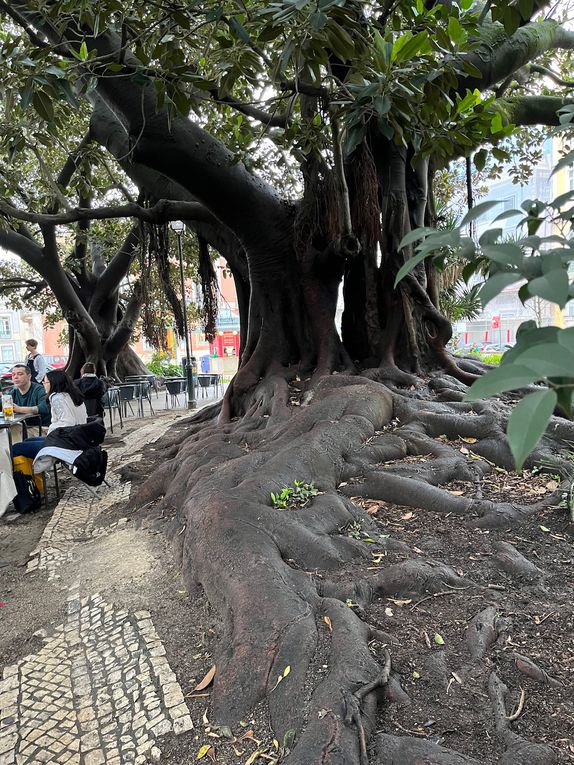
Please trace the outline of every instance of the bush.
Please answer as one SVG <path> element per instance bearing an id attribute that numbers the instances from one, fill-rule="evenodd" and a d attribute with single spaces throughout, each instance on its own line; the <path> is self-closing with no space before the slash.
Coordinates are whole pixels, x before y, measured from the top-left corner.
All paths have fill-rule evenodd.
<path id="1" fill-rule="evenodd" d="M 154 352 L 151 362 L 147 366 L 150 372 L 159 376 L 183 376 L 183 372 L 182 367 L 175 364 L 171 364 L 167 363 L 165 354 L 158 352 Z"/>

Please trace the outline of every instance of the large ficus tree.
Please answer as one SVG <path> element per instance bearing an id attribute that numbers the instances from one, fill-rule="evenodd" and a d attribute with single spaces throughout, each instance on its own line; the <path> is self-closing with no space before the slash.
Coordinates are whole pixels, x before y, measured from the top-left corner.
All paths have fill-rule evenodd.
<path id="1" fill-rule="evenodd" d="M 372 597 L 431 592 L 462 584 L 453 570 L 378 535 L 369 517 L 347 497 L 369 496 L 438 512 L 462 513 L 478 523 L 507 526 L 528 514 L 522 506 L 451 494 L 439 487 L 456 477 L 470 480 L 512 460 L 503 436 L 506 407 L 462 402 L 465 385 L 483 370 L 475 363 L 451 357 L 446 350 L 452 327 L 439 311 L 439 288 L 432 260 L 422 261 L 395 287 L 396 278 L 413 245 L 400 246 L 412 230 L 437 223 L 432 189 L 436 173 L 454 159 L 474 155 L 482 168 L 488 151 L 503 159 L 502 143 L 517 126 L 554 125 L 569 96 L 568 56 L 574 37 L 554 16 L 562 7 L 540 0 L 358 2 L 354 0 L 249 2 L 129 3 L 0 2 L 3 21 L 4 162 L 36 143 L 71 142 L 69 114 L 83 115 L 86 140 L 103 148 L 107 160 L 151 203 L 156 222 L 180 216 L 205 244 L 224 254 L 236 281 L 242 320 L 241 363 L 221 405 L 207 410 L 141 491 L 141 503 L 178 508 L 175 537 L 190 594 L 200 585 L 223 618 L 210 719 L 232 726 L 260 701 L 267 701 L 272 727 L 294 762 L 364 761 L 377 700 L 404 698 L 387 647 L 389 637 L 360 618 Z M 52 226 L 95 214 L 76 209 L 40 215 L 19 199 L 12 181 L 5 181 L 1 243 L 22 241 L 21 220 Z M 329 573 L 370 553 L 367 543 L 343 532 L 357 522 L 396 563 L 365 583 Z M 548 752 L 508 732 L 500 680 L 494 677 L 492 695 L 500 738 L 516 762 L 547 762 Z M 303 510 L 280 513 L 268 497 L 297 480 L 315 484 L 323 491 Z M 478 619 L 473 656 L 483 658 L 496 634 L 494 608 Z M 323 642 L 324 623 L 330 624 L 327 674 L 308 674 Z M 476 459 L 468 460 L 443 440 L 471 438 Z M 407 455 L 428 454 L 438 458 L 415 466 L 384 465 Z M 402 763 L 424 755 L 416 738 L 405 737 Z M 344 298 L 341 336 L 335 328 L 335 313 L 341 284 Z M 132 205 L 123 213 L 149 217 L 149 209 Z M 436 763 L 459 756 L 434 752 Z M 557 459 L 557 472 L 569 469 Z"/>

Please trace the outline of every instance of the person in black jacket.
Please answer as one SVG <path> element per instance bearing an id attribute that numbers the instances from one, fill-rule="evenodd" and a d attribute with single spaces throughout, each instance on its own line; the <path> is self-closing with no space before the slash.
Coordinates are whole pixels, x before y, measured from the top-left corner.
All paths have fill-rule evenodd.
<path id="1" fill-rule="evenodd" d="M 105 382 L 96 376 L 96 368 L 94 364 L 90 362 L 86 362 L 81 369 L 81 378 L 74 382 L 83 394 L 88 416 L 96 415 L 103 418 L 104 412 L 104 408 L 101 400 L 107 389 Z"/>

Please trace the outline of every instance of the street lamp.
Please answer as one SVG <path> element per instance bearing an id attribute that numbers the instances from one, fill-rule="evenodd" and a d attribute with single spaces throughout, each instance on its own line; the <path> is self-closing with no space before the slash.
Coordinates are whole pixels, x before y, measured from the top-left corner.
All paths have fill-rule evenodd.
<path id="1" fill-rule="evenodd" d="M 183 222 L 177 220 L 170 223 L 170 227 L 177 236 L 180 277 L 182 301 L 183 323 L 183 329 L 185 341 L 186 353 L 186 357 L 183 361 L 184 373 L 186 381 L 187 391 L 187 404 L 189 409 L 197 409 L 197 403 L 195 393 L 195 384 L 194 375 L 196 363 L 195 358 L 191 356 L 190 343 L 187 319 L 187 313 L 182 246 L 182 237 L 185 227 Z"/>

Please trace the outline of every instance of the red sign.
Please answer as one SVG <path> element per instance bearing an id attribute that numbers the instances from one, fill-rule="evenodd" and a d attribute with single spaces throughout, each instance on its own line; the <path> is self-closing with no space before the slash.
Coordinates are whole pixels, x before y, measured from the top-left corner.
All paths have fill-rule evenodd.
<path id="1" fill-rule="evenodd" d="M 491 321 L 491 325 L 492 329 L 500 329 L 500 315 L 497 315 L 492 317 Z"/>

